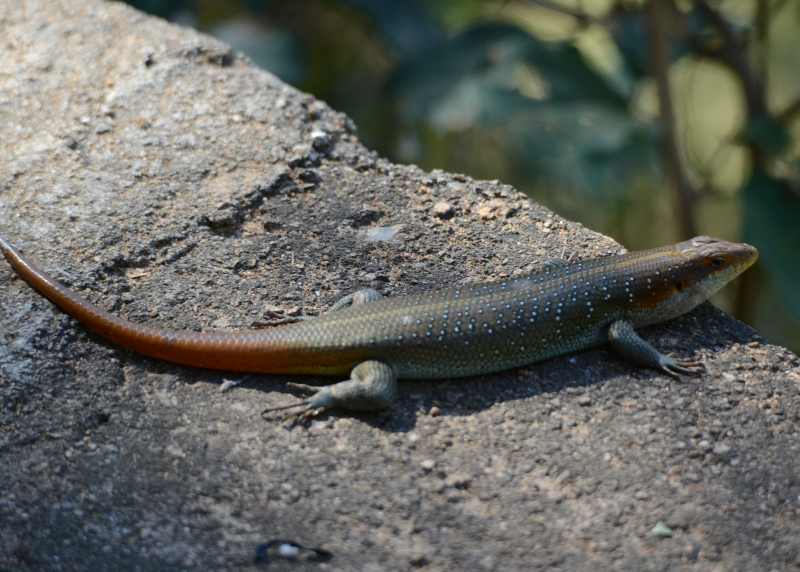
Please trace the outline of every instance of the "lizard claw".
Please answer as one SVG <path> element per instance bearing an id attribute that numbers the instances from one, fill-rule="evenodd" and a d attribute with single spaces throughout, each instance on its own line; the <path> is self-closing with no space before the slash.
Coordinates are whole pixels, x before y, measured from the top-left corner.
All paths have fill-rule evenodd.
<path id="1" fill-rule="evenodd" d="M 303 400 L 292 404 L 265 408 L 261 413 L 261 417 L 266 421 L 274 421 L 270 414 L 277 411 L 283 411 L 293 409 L 298 409 L 300 410 L 282 415 L 281 419 L 288 422 L 291 427 L 304 422 L 308 421 L 323 412 L 327 408 L 323 407 L 314 407 L 309 400 Z"/>
<path id="2" fill-rule="evenodd" d="M 299 408 L 303 409 L 301 411 L 286 415 L 286 417 L 292 417 L 296 415 L 304 413 L 310 409 L 309 403 L 306 399 L 292 404 L 269 407 L 262 410 L 261 417 L 265 420 L 271 420 L 269 414 L 274 412 Z"/>
<path id="3" fill-rule="evenodd" d="M 292 427 L 309 422 L 314 418 L 321 414 L 326 408 L 314 408 L 309 406 L 302 411 L 293 414 L 287 415 L 284 419 L 289 427 Z"/>
<path id="4" fill-rule="evenodd" d="M 659 361 L 660 369 L 668 375 L 679 380 L 680 374 L 691 375 L 699 375 L 707 371 L 705 364 L 700 360 L 680 360 L 667 356 L 663 356 Z"/>
<path id="5" fill-rule="evenodd" d="M 265 408 L 261 413 L 261 417 L 266 421 L 271 421 L 275 420 L 270 414 L 277 411 L 284 411 L 294 409 L 298 409 L 298 411 L 291 412 L 280 417 L 284 420 L 291 420 L 293 425 L 299 422 L 307 420 L 319 414 L 323 408 L 313 406 L 310 399 L 303 399 L 294 403 L 286 405 Z M 319 391 L 319 387 L 299 383 L 287 382 L 286 387 L 297 391 L 305 395 L 313 396 Z"/>

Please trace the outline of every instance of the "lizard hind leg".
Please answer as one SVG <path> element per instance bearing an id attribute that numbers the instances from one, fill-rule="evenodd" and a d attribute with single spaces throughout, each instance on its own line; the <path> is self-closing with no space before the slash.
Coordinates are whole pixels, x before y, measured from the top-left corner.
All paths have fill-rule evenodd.
<path id="1" fill-rule="evenodd" d="M 397 375 L 392 367 L 382 362 L 370 360 L 358 364 L 351 372 L 350 379 L 317 389 L 307 385 L 292 384 L 292 386 L 305 391 L 314 391 L 313 395 L 293 404 L 265 409 L 261 415 L 275 411 L 291 409 L 299 409 L 291 417 L 309 418 L 329 409 L 334 408 L 363 412 L 384 410 L 392 405 L 398 393 Z"/>

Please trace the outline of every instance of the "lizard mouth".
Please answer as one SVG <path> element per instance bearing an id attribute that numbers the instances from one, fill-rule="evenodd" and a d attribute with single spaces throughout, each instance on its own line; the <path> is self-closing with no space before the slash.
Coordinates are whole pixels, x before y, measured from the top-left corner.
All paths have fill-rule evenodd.
<path id="1" fill-rule="evenodd" d="M 759 259 L 759 251 L 754 247 L 745 243 L 739 243 L 737 246 L 741 247 L 741 252 L 739 253 L 741 269 L 740 272 L 745 270 L 754 264 Z"/>

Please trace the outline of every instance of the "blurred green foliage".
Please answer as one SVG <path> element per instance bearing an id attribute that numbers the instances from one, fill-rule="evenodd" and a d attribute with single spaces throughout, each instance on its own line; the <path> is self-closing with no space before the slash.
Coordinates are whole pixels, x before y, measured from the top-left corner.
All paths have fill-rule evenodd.
<path id="1" fill-rule="evenodd" d="M 506 180 L 566 216 L 577 219 L 637 249 L 680 239 L 687 228 L 733 240 L 745 239 L 761 248 L 760 268 L 720 301 L 773 338 L 800 350 L 800 158 L 800 136 L 796 119 L 800 112 L 800 76 L 796 72 L 796 54 L 800 44 L 800 13 L 795 2 L 775 0 L 684 1 L 656 0 L 660 5 L 639 1 L 432 0 L 128 0 L 140 9 L 211 32 L 247 54 L 254 62 L 353 116 L 365 143 L 396 160 Z M 659 78 L 669 81 L 672 107 L 665 109 Z M 664 165 L 683 176 L 668 184 L 662 172 Z M 667 68 L 661 70 L 654 55 L 661 48 Z"/>
<path id="2" fill-rule="evenodd" d="M 794 314 L 800 315 L 800 296 L 798 292 L 800 284 L 800 258 L 797 253 L 800 243 L 800 219 L 798 209 L 799 196 L 786 182 L 756 168 L 743 190 L 744 200 L 744 241 L 759 245 L 763 265 L 770 270 L 780 297 Z"/>

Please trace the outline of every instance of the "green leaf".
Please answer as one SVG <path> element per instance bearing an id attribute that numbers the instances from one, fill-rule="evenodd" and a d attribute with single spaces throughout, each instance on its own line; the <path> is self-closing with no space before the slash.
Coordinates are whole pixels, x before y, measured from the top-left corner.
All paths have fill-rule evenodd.
<path id="1" fill-rule="evenodd" d="M 763 152 L 771 156 L 776 156 L 781 154 L 787 150 L 791 144 L 791 135 L 786 125 L 776 118 L 769 116 L 762 116 L 754 119 L 749 122 L 744 131 L 744 136 L 747 141 L 754 144 Z"/>
<path id="2" fill-rule="evenodd" d="M 627 100 L 602 76 L 589 66 L 577 49 L 570 43 L 546 43 L 511 24 L 485 23 L 471 28 L 416 55 L 399 66 L 389 84 L 390 92 L 398 102 L 400 110 L 408 120 L 424 121 L 443 116 L 442 108 L 460 119 L 452 124 L 459 129 L 465 117 L 475 120 L 487 118 L 492 122 L 511 119 L 521 109 L 538 106 L 544 101 L 593 101 L 622 109 L 627 108 Z M 442 128 L 450 128 L 450 124 L 440 119 L 433 123 Z"/>
<path id="3" fill-rule="evenodd" d="M 337 0 L 342 4 L 352 6 L 364 12 L 374 23 L 382 37 L 393 52 L 401 58 L 407 57 L 421 49 L 439 43 L 443 38 L 442 32 L 430 15 L 416 0 Z"/>
<path id="4" fill-rule="evenodd" d="M 556 185 L 582 191 L 591 195 L 620 196 L 627 194 L 628 183 L 632 177 L 656 175 L 659 163 L 658 158 L 657 133 L 655 127 L 635 120 L 620 110 L 584 103 L 543 106 L 524 115 L 513 128 L 512 136 L 519 163 L 533 182 L 540 185 Z"/>
<path id="5" fill-rule="evenodd" d="M 631 10 L 621 9 L 612 16 L 610 30 L 613 38 L 631 76 L 636 79 L 641 79 L 648 75 L 649 67 L 648 57 L 649 49 L 644 10 L 640 9 Z"/>
<path id="6" fill-rule="evenodd" d="M 759 249 L 762 266 L 773 280 L 785 306 L 796 315 L 800 316 L 800 267 L 798 255 L 800 251 L 800 195 L 791 188 L 787 182 L 775 178 L 759 169 L 755 169 L 744 189 L 744 240 Z"/>
<path id="7" fill-rule="evenodd" d="M 646 7 L 628 7 L 618 6 L 611 15 L 609 28 L 612 36 L 625 64 L 629 76 L 635 80 L 640 80 L 650 75 L 650 68 L 649 55 L 650 49 L 648 36 Z M 709 25 L 698 10 L 694 9 L 684 15 L 685 33 L 672 38 L 670 42 L 670 58 L 673 62 L 692 52 L 692 47 L 689 43 L 688 39 L 702 34 Z"/>
<path id="8" fill-rule="evenodd" d="M 520 28 L 508 24 L 490 23 L 476 26 L 404 63 L 392 78 L 390 89 L 405 120 L 431 125 L 442 132 L 471 129 L 498 129 L 508 146 L 508 154 L 515 159 L 515 167 L 537 182 L 591 193 L 626 192 L 626 179 L 637 174 L 650 173 L 657 168 L 656 140 L 653 127 L 631 117 L 626 98 L 584 60 L 579 51 L 570 43 L 543 42 Z"/>

